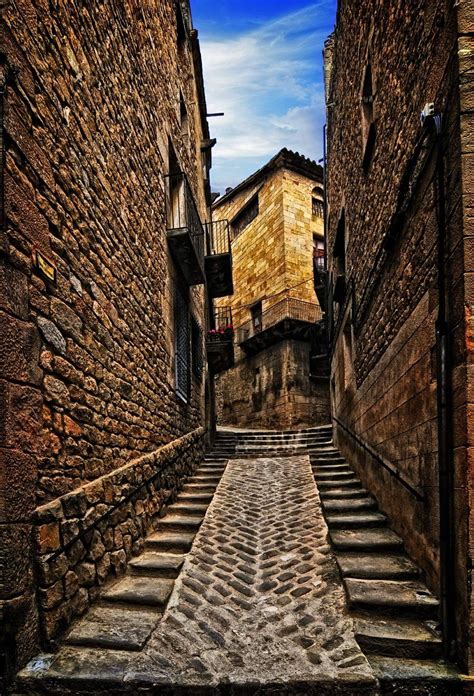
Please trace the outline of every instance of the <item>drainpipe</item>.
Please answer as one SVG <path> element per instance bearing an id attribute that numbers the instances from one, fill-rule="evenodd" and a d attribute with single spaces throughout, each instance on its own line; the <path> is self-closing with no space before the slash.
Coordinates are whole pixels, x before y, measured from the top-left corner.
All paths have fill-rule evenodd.
<path id="1" fill-rule="evenodd" d="M 437 244 L 438 313 L 436 323 L 437 411 L 439 485 L 439 507 L 440 581 L 441 622 L 444 654 L 447 659 L 455 659 L 455 647 L 454 540 L 453 513 L 453 495 L 454 491 L 452 457 L 452 446 L 451 357 L 447 311 L 445 259 L 446 243 L 446 220 L 444 155 L 443 151 L 444 139 L 442 114 L 435 114 L 425 120 L 424 125 L 431 130 L 435 137 L 436 159 L 436 174 Z"/>

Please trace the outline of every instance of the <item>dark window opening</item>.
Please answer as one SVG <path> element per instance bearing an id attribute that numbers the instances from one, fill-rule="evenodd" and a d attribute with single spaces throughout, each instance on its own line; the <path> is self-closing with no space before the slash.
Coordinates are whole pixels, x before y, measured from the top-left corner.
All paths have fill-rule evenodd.
<path id="1" fill-rule="evenodd" d="M 182 47 L 187 37 L 186 27 L 180 0 L 175 0 L 175 8 L 177 31 L 177 40 L 178 48 Z"/>
<path id="2" fill-rule="evenodd" d="M 203 333 L 201 327 L 193 316 L 191 319 L 191 342 L 192 364 L 192 371 L 194 376 L 198 379 L 202 378 L 203 368 Z"/>
<path id="3" fill-rule="evenodd" d="M 342 209 L 337 228 L 336 233 L 333 250 L 335 283 L 334 284 L 333 297 L 335 302 L 340 304 L 344 301 L 346 292 L 346 240 L 345 217 L 345 211 Z"/>
<path id="4" fill-rule="evenodd" d="M 169 140 L 168 171 L 169 175 L 168 182 L 167 218 L 167 229 L 176 229 L 180 228 L 185 224 L 184 215 L 184 198 L 183 179 L 180 175 L 180 166 L 171 140 Z"/>
<path id="5" fill-rule="evenodd" d="M 252 324 L 253 332 L 258 333 L 262 328 L 262 303 L 263 302 L 259 301 L 250 308 Z"/>
<path id="6" fill-rule="evenodd" d="M 189 364 L 190 360 L 189 321 L 189 309 L 187 299 L 181 290 L 176 287 L 174 301 L 174 339 L 175 361 L 175 387 L 177 395 L 184 401 L 187 402 L 189 397 Z"/>
<path id="7" fill-rule="evenodd" d="M 180 121 L 181 135 L 184 137 L 188 137 L 189 133 L 189 123 L 188 114 L 187 110 L 186 103 L 181 92 L 180 95 Z"/>
<path id="8" fill-rule="evenodd" d="M 258 216 L 259 210 L 259 204 L 258 195 L 252 198 L 238 214 L 231 223 L 231 228 L 232 232 L 231 236 L 233 240 Z"/>
<path id="9" fill-rule="evenodd" d="M 324 214 L 324 205 L 323 201 L 313 197 L 312 200 L 312 214 L 314 217 L 323 218 Z"/>
<path id="10" fill-rule="evenodd" d="M 363 169 L 367 170 L 371 161 L 375 145 L 375 137 L 376 133 L 375 128 L 374 108 L 375 96 L 375 92 L 373 80 L 372 66 L 370 60 L 365 69 L 362 87 L 361 99 L 362 119 L 362 133 L 363 155 Z"/>
<path id="11" fill-rule="evenodd" d="M 312 189 L 312 213 L 313 217 L 324 218 L 324 192 L 322 188 L 317 186 Z"/>
<path id="12" fill-rule="evenodd" d="M 313 258 L 315 267 L 319 270 L 324 270 L 325 256 L 325 246 L 324 239 L 315 235 L 313 237 Z"/>

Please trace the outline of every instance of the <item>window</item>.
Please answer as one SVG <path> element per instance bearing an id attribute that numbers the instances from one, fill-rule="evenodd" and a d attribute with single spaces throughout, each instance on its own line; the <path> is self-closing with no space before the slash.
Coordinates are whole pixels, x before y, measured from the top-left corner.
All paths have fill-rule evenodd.
<path id="1" fill-rule="evenodd" d="M 324 193 L 322 187 L 315 187 L 312 192 L 312 213 L 313 217 L 324 218 Z"/>
<path id="2" fill-rule="evenodd" d="M 313 237 L 313 258 L 315 267 L 319 270 L 324 270 L 325 246 L 324 239 L 315 235 Z"/>
<path id="3" fill-rule="evenodd" d="M 334 301 L 339 304 L 343 303 L 346 293 L 346 281 L 345 277 L 346 271 L 346 239 L 345 216 L 344 207 L 341 212 L 337 227 L 333 250 L 334 264 L 334 272 L 335 280 L 333 294 Z"/>
<path id="4" fill-rule="evenodd" d="M 188 114 L 187 110 L 186 103 L 181 92 L 180 95 L 180 121 L 181 135 L 186 138 L 188 137 L 189 133 L 189 123 Z"/>
<path id="5" fill-rule="evenodd" d="M 312 200 L 312 216 L 322 218 L 324 215 L 324 202 L 313 197 Z"/>
<path id="6" fill-rule="evenodd" d="M 375 145 L 375 126 L 374 111 L 375 91 L 373 81 L 372 65 L 370 59 L 365 68 L 362 84 L 361 99 L 362 121 L 363 169 L 367 171 L 371 161 Z"/>
<path id="7" fill-rule="evenodd" d="M 175 8 L 177 31 L 177 44 L 179 49 L 184 45 L 186 38 L 186 32 L 185 19 L 183 15 L 183 11 L 180 0 L 175 0 Z"/>
<path id="8" fill-rule="evenodd" d="M 187 403 L 189 394 L 189 363 L 190 359 L 189 322 L 189 311 L 187 299 L 180 289 L 176 287 L 174 301 L 174 340 L 175 362 L 175 387 L 177 395 Z"/>
<path id="9" fill-rule="evenodd" d="M 231 236 L 233 240 L 256 218 L 259 212 L 259 205 L 258 194 L 252 198 L 238 214 L 231 223 L 231 228 L 232 232 Z"/>
<path id="10" fill-rule="evenodd" d="M 250 308 L 253 333 L 256 334 L 262 330 L 262 303 L 263 302 L 259 301 Z"/>
<path id="11" fill-rule="evenodd" d="M 203 347 L 202 330 L 196 319 L 192 316 L 191 321 L 191 342 L 192 364 L 192 370 L 193 374 L 197 379 L 201 379 L 203 371 Z"/>

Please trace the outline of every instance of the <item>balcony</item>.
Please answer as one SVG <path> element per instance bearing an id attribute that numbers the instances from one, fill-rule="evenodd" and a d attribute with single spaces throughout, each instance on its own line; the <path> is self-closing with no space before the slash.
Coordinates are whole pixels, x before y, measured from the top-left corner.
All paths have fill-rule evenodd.
<path id="1" fill-rule="evenodd" d="M 215 310 L 214 317 L 214 327 L 209 330 L 206 341 L 207 356 L 209 368 L 211 374 L 217 374 L 228 369 L 234 365 L 234 347 L 233 345 L 234 333 L 231 308 L 227 307 L 220 307 Z"/>
<path id="2" fill-rule="evenodd" d="M 325 261 L 324 256 L 316 255 L 313 258 L 314 286 L 317 298 L 322 311 L 327 312 L 327 301 L 328 295 L 327 291 L 328 277 L 328 273 L 325 269 Z"/>
<path id="3" fill-rule="evenodd" d="M 180 270 L 186 282 L 189 286 L 204 284 L 205 280 L 204 267 L 204 231 L 190 186 L 184 173 L 179 173 L 166 176 L 167 216 L 167 238 L 170 251 L 174 261 Z"/>
<path id="4" fill-rule="evenodd" d="M 206 224 L 207 254 L 205 258 L 205 271 L 208 290 L 212 298 L 224 297 L 233 294 L 232 261 L 230 238 L 229 224 L 227 220 L 220 220 L 212 222 Z"/>
<path id="5" fill-rule="evenodd" d="M 237 344 L 248 354 L 254 354 L 279 341 L 289 338 L 300 340 L 310 340 L 310 328 L 322 318 L 322 313 L 319 305 L 294 298 L 286 297 L 273 305 L 259 315 L 254 315 L 251 320 L 237 329 Z"/>

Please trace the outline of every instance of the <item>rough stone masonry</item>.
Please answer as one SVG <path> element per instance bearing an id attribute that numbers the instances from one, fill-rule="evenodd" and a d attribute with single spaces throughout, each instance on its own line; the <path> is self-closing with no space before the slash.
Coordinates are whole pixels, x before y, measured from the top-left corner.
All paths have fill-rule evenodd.
<path id="1" fill-rule="evenodd" d="M 348 615 L 344 593 L 334 558 L 327 541 L 327 531 L 308 455 L 292 457 L 231 460 L 183 567 L 164 617 L 141 652 L 137 653 L 113 650 L 64 647 L 54 656 L 39 656 L 19 675 L 18 690 L 33 693 L 39 684 L 48 685 L 49 694 L 86 693 L 126 693 L 139 688 L 141 693 L 200 693 L 216 693 L 227 688 L 229 693 L 316 694 L 372 693 L 376 685 L 372 671 L 354 638 L 353 621 Z"/>
<path id="2" fill-rule="evenodd" d="M 122 570 L 127 558 L 141 549 L 141 539 L 165 500 L 172 497 L 202 451 L 204 430 L 204 372 L 192 371 L 187 402 L 175 392 L 173 329 L 173 289 L 179 275 L 169 256 L 166 238 L 165 177 L 172 161 L 185 172 L 202 220 L 207 216 L 201 142 L 208 137 L 197 32 L 192 28 L 187 2 L 130 0 L 90 3 L 73 0 L 14 0 L 0 3 L 0 97 L 3 106 L 1 179 L 5 205 L 0 232 L 0 573 L 1 651 L 6 671 L 12 672 L 37 650 L 40 642 L 50 645 L 76 615 L 86 610 L 107 576 Z M 204 330 L 204 291 L 194 288 L 187 292 L 190 313 Z"/>

